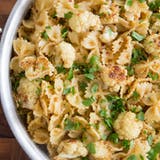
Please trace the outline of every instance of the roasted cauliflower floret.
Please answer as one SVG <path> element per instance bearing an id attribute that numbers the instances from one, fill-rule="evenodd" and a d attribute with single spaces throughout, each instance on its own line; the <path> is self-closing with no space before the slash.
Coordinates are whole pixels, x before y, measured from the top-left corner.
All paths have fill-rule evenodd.
<path id="1" fill-rule="evenodd" d="M 25 78 L 22 78 L 19 83 L 19 87 L 17 89 L 18 96 L 17 96 L 19 100 L 22 104 L 22 107 L 24 108 L 31 109 L 35 109 L 33 108 L 37 101 L 38 97 L 37 91 L 40 87 L 39 82 L 33 81 L 32 82 Z"/>
<path id="2" fill-rule="evenodd" d="M 147 153 L 150 149 L 151 148 L 147 141 L 146 140 L 142 140 L 138 139 L 134 141 L 133 149 L 132 147 L 131 150 L 129 152 L 129 156 L 134 154 L 135 155 L 138 157 L 140 155 L 142 155 L 145 159 L 146 160 L 147 158 Z"/>
<path id="3" fill-rule="evenodd" d="M 52 76 L 54 71 L 54 67 L 48 59 L 44 56 L 40 56 L 36 58 L 37 57 L 31 56 L 27 56 L 29 57 L 25 57 L 20 63 L 20 67 L 25 70 L 25 75 L 29 80 L 33 80 L 38 78 L 42 78 L 46 76 L 47 75 Z"/>
<path id="4" fill-rule="evenodd" d="M 61 42 L 56 48 L 57 52 L 61 54 L 57 56 L 61 56 L 61 58 L 64 63 L 64 67 L 66 68 L 70 68 L 72 65 L 75 59 L 75 56 L 76 52 L 73 46 L 69 43 L 65 42 Z"/>
<path id="5" fill-rule="evenodd" d="M 144 47 L 146 52 L 154 56 L 158 56 L 160 53 L 160 35 L 158 34 L 155 34 L 148 36 L 144 42 Z"/>
<path id="6" fill-rule="evenodd" d="M 33 55 L 35 52 L 35 45 L 30 42 L 28 42 L 28 41 L 21 38 L 17 38 L 19 39 L 14 40 L 13 45 L 14 50 L 19 57 L 21 59 L 27 56 Z"/>
<path id="7" fill-rule="evenodd" d="M 50 140 L 51 144 L 56 145 L 58 145 L 64 136 L 65 135 L 65 131 L 63 129 L 57 128 L 55 128 L 51 130 L 50 135 Z"/>
<path id="8" fill-rule="evenodd" d="M 101 77 L 103 81 L 106 86 L 113 86 L 122 82 L 126 80 L 126 75 L 127 75 L 126 71 L 123 67 L 116 65 L 112 66 L 108 66 L 103 68 L 102 70 Z"/>
<path id="9" fill-rule="evenodd" d="M 90 32 L 83 40 L 81 43 L 82 46 L 87 49 L 93 49 L 97 47 L 98 45 L 97 32 Z"/>
<path id="10" fill-rule="evenodd" d="M 90 158 L 93 160 L 111 160 L 111 151 L 109 149 L 107 142 L 102 141 L 98 141 L 94 143 L 95 149 L 95 153 L 94 154 L 90 154 Z"/>
<path id="11" fill-rule="evenodd" d="M 87 11 L 85 11 L 81 13 L 74 14 L 70 20 L 69 21 L 69 25 L 73 31 L 80 33 L 81 32 L 86 32 L 88 30 L 94 28 L 92 29 L 99 30 L 101 26 L 101 22 L 100 21 L 99 16 L 95 15 L 91 12 Z"/>
<path id="12" fill-rule="evenodd" d="M 130 140 L 134 139 L 138 137 L 140 133 L 142 128 L 143 128 L 143 122 L 142 122 L 137 119 L 136 118 L 136 114 L 131 112 L 123 112 L 125 113 L 121 113 L 116 120 L 114 124 L 114 128 L 116 132 L 117 133 L 118 133 L 120 139 L 123 139 Z"/>
<path id="13" fill-rule="evenodd" d="M 105 28 L 102 35 L 101 34 L 100 38 L 103 43 L 108 43 L 114 40 L 116 37 L 118 33 L 113 31 L 112 30 L 111 28 L 107 27 L 105 27 Z"/>
<path id="14" fill-rule="evenodd" d="M 78 140 L 74 140 L 68 139 L 69 140 L 62 141 L 58 147 L 57 152 L 59 153 L 58 157 L 61 158 L 66 158 L 71 159 L 81 157 L 85 157 L 88 153 L 87 149 L 83 146 L 83 143 Z"/>
<path id="15" fill-rule="evenodd" d="M 159 127 L 158 128 L 160 127 L 160 105 L 156 105 L 151 107 L 145 112 L 145 121 L 155 128 Z"/>

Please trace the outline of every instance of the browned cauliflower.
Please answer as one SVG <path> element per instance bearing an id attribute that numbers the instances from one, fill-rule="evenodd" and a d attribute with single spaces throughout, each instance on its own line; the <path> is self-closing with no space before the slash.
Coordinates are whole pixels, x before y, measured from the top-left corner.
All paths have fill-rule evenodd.
<path id="1" fill-rule="evenodd" d="M 81 157 L 85 157 L 88 153 L 87 149 L 84 146 L 82 142 L 78 140 L 68 139 L 69 140 L 62 141 L 58 147 L 57 152 L 59 153 L 58 157 L 61 158 L 65 158 L 70 159 L 77 158 L 81 156 Z"/>
<path id="2" fill-rule="evenodd" d="M 111 160 L 111 151 L 109 150 L 107 142 L 102 141 L 98 141 L 94 143 L 95 147 L 96 153 L 90 155 L 90 158 L 93 160 Z"/>
<path id="3" fill-rule="evenodd" d="M 120 139 L 125 139 L 130 140 L 134 139 L 138 137 L 140 133 L 142 128 L 143 128 L 143 122 L 142 122 L 137 119 L 136 118 L 136 114 L 131 112 L 124 112 L 120 114 L 114 124 L 114 128 L 115 130 L 118 134 Z"/>
<path id="4" fill-rule="evenodd" d="M 35 81 L 32 81 L 32 82 L 25 78 L 22 78 L 20 81 L 19 87 L 17 88 L 18 98 L 21 103 L 22 103 L 22 107 L 24 108 L 31 109 L 35 109 L 33 108 L 37 101 L 38 97 L 38 96 L 37 92 L 40 87 L 39 82 Z"/>

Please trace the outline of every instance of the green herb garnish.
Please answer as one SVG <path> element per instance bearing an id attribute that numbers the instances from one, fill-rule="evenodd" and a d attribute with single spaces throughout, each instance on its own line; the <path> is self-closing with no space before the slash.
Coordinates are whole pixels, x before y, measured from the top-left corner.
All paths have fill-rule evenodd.
<path id="1" fill-rule="evenodd" d="M 22 72 L 13 77 L 13 79 L 11 79 L 12 83 L 12 87 L 14 92 L 17 92 L 17 88 L 19 87 L 19 83 L 21 79 L 21 78 L 25 77 L 25 72 Z"/>
<path id="2" fill-rule="evenodd" d="M 155 0 L 153 1 L 148 4 L 150 9 L 150 10 L 155 11 L 155 12 L 159 10 L 160 6 L 160 0 Z"/>
<path id="3" fill-rule="evenodd" d="M 72 67 L 69 71 L 67 78 L 68 80 L 72 80 L 73 76 L 73 69 Z"/>
<path id="4" fill-rule="evenodd" d="M 45 31 L 41 33 L 41 37 L 46 40 L 50 39 L 49 38 L 49 37 L 46 31 Z"/>
<path id="5" fill-rule="evenodd" d="M 67 94 L 71 93 L 71 88 L 67 88 L 63 90 L 63 95 L 67 95 Z"/>
<path id="6" fill-rule="evenodd" d="M 90 80 L 94 80 L 95 76 L 91 73 L 87 73 L 89 74 L 85 74 L 85 77 Z"/>
<path id="7" fill-rule="evenodd" d="M 128 150 L 132 147 L 133 143 L 133 141 L 125 140 L 123 140 L 122 143 L 123 148 L 127 150 Z"/>
<path id="8" fill-rule="evenodd" d="M 98 90 L 98 84 L 97 83 L 93 84 L 93 86 L 91 87 L 91 91 L 92 93 L 96 93 Z"/>
<path id="9" fill-rule="evenodd" d="M 78 130 L 79 129 L 81 124 L 78 122 L 74 122 L 67 118 L 66 120 L 65 118 L 64 124 L 65 126 L 65 130 L 70 130 L 68 131 L 73 130 Z"/>
<path id="10" fill-rule="evenodd" d="M 154 145 L 147 154 L 149 155 L 147 156 L 148 160 L 156 160 L 157 158 L 157 156 L 160 152 L 160 143 L 158 143 Z"/>
<path id="11" fill-rule="evenodd" d="M 128 66 L 126 67 L 128 74 L 128 76 L 133 76 L 134 74 L 134 68 L 132 66 Z"/>
<path id="12" fill-rule="evenodd" d="M 114 120 L 118 115 L 120 113 L 125 111 L 125 108 L 123 103 L 123 99 L 121 99 L 121 98 L 117 96 L 107 95 L 107 97 L 106 97 L 108 101 L 110 104 L 109 103 L 109 108 L 111 111 L 111 115 Z"/>
<path id="13" fill-rule="evenodd" d="M 37 96 L 40 96 L 41 94 L 41 88 L 37 88 L 36 92 Z"/>
<path id="14" fill-rule="evenodd" d="M 80 5 L 76 4 L 75 3 L 74 8 L 79 8 L 79 6 Z"/>
<path id="15" fill-rule="evenodd" d="M 61 34 L 62 38 L 66 38 L 68 34 L 68 29 L 66 28 L 64 28 L 61 30 Z"/>
<path id="16" fill-rule="evenodd" d="M 74 13 L 70 11 L 70 12 L 64 14 L 64 18 L 68 19 L 72 18 L 73 14 Z"/>
<path id="17" fill-rule="evenodd" d="M 86 106 L 90 106 L 95 102 L 95 98 L 91 97 L 92 98 L 88 98 L 82 101 L 82 104 Z"/>
<path id="18" fill-rule="evenodd" d="M 52 19 L 53 17 L 54 19 L 57 18 L 57 13 L 55 11 L 52 15 Z"/>
<path id="19" fill-rule="evenodd" d="M 140 3 L 142 3 L 146 1 L 147 0 L 139 0 Z"/>
<path id="20" fill-rule="evenodd" d="M 48 29 L 51 29 L 51 26 L 47 26 L 44 28 Z"/>
<path id="21" fill-rule="evenodd" d="M 141 35 L 138 33 L 134 31 L 131 33 L 132 38 L 135 40 L 139 41 L 139 42 L 143 40 L 145 37 L 142 35 Z"/>
<path id="22" fill-rule="evenodd" d="M 126 5 L 128 6 L 132 6 L 133 2 L 133 0 L 126 0 Z"/>
<path id="23" fill-rule="evenodd" d="M 147 138 L 148 144 L 151 145 L 152 145 L 153 141 L 153 136 L 151 135 L 150 134 Z"/>
<path id="24" fill-rule="evenodd" d="M 136 156 L 134 155 L 132 155 L 128 157 L 127 160 L 138 160 Z"/>
<path id="25" fill-rule="evenodd" d="M 159 79 L 159 75 L 156 73 L 154 74 L 150 72 L 148 73 L 148 77 L 152 79 L 153 80 L 158 80 Z"/>
<path id="26" fill-rule="evenodd" d="M 91 143 L 88 144 L 87 147 L 89 153 L 91 154 L 95 154 L 96 153 L 95 144 L 91 142 Z"/>
<path id="27" fill-rule="evenodd" d="M 137 49 L 133 49 L 132 54 L 131 62 L 132 64 L 136 64 L 140 62 L 142 60 L 147 60 L 147 57 L 145 53 L 142 49 L 138 48 Z"/>
<path id="28" fill-rule="evenodd" d="M 132 95 L 133 98 L 136 102 L 138 100 L 140 96 L 138 92 L 136 91 L 134 91 Z"/>
<path id="29" fill-rule="evenodd" d="M 106 126 L 109 130 L 112 130 L 113 128 L 113 119 L 110 117 L 106 118 L 108 117 L 104 118 L 104 122 Z"/>
<path id="30" fill-rule="evenodd" d="M 58 73 L 58 74 L 63 73 L 65 74 L 67 72 L 65 68 L 62 66 L 57 66 L 56 69 Z"/>
<path id="31" fill-rule="evenodd" d="M 101 109 L 99 112 L 100 116 L 104 118 L 107 117 L 107 113 L 106 109 Z"/>
<path id="32" fill-rule="evenodd" d="M 144 121 L 144 112 L 140 111 L 142 112 L 139 112 L 136 116 L 137 119 L 143 121 Z"/>
<path id="33" fill-rule="evenodd" d="M 119 138 L 117 133 L 113 133 L 109 135 L 108 138 L 108 139 L 114 143 L 118 144 L 117 143 L 119 142 Z"/>
<path id="34" fill-rule="evenodd" d="M 84 92 L 86 90 L 87 84 L 88 83 L 83 82 L 79 82 L 79 89 Z"/>

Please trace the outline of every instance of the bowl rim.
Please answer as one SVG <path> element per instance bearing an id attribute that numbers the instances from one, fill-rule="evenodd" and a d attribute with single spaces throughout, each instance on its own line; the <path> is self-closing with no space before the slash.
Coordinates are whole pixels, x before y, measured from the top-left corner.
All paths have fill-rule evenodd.
<path id="1" fill-rule="evenodd" d="M 9 65 L 11 57 L 12 51 L 12 45 L 13 41 L 16 36 L 17 32 L 17 30 L 24 16 L 27 11 L 33 0 L 17 0 L 17 1 L 10 14 L 6 24 L 1 38 L 0 47 L 0 95 L 2 107 L 3 110 L 8 123 L 14 136 L 25 152 L 26 152 L 30 159 L 35 160 L 49 160 L 48 156 L 32 141 L 25 128 L 21 122 L 16 112 L 14 101 L 12 96 L 12 92 L 10 80 L 10 74 Z"/>

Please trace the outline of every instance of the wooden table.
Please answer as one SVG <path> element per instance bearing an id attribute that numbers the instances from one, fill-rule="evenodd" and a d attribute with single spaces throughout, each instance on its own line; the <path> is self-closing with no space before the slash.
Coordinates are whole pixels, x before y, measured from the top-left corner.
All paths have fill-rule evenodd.
<path id="1" fill-rule="evenodd" d="M 0 103 L 0 160 L 30 160 L 21 148 L 15 139 L 11 131 L 10 130 L 8 125 L 6 121 Z M 16 1 L 17 0 L 0 0 L 0 27 L 3 29 L 4 26 L 8 16 L 13 6 Z M 1 39 L 1 34 L 0 37 Z"/>

